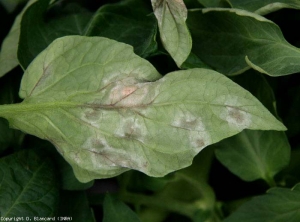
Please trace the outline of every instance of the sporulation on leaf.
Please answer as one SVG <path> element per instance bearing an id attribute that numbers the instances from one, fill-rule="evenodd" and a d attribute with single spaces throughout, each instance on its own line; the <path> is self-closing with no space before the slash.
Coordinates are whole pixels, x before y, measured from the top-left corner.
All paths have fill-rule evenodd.
<path id="1" fill-rule="evenodd" d="M 284 126 L 251 94 L 224 76 L 214 71 L 206 69 L 194 69 L 173 72 L 162 77 L 150 63 L 134 54 L 131 46 L 101 37 L 91 37 L 67 36 L 56 40 L 33 61 L 26 71 L 22 80 L 20 94 L 24 101 L 19 104 L 0 106 L 0 116 L 9 120 L 11 126 L 33 135 L 48 140 L 53 143 L 61 154 L 71 165 L 78 179 L 82 182 L 86 182 L 96 178 L 104 178 L 116 176 L 130 169 L 138 170 L 148 175 L 158 177 L 190 165 L 194 156 L 198 154 L 204 147 L 236 134 L 244 129 L 279 130 L 285 130 Z"/>

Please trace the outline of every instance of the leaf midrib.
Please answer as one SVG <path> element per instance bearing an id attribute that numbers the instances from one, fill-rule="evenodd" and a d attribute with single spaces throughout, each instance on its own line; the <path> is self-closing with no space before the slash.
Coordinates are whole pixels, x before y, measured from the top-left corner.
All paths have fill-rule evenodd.
<path id="1" fill-rule="evenodd" d="M 123 105 L 118 105 L 118 102 L 114 104 L 98 104 L 86 103 L 82 104 L 74 102 L 68 101 L 45 102 L 41 103 L 33 103 L 25 99 L 23 103 L 14 104 L 0 105 L 0 117 L 6 118 L 10 118 L 19 114 L 28 112 L 48 110 L 60 108 L 77 108 L 82 107 L 107 110 L 128 109 L 141 108 L 154 107 L 169 106 L 179 104 L 179 105 L 190 104 L 199 104 L 211 106 L 228 107 L 233 107 L 225 104 L 210 103 L 206 101 L 194 100 L 172 101 L 173 102 L 156 103 L 153 101 L 147 104 L 140 103 L 142 104 L 128 105 L 129 106 Z M 234 106 L 234 108 L 247 112 L 247 110 L 240 109 L 242 107 L 251 106 L 255 106 L 255 104 L 251 104 L 253 105 Z"/>

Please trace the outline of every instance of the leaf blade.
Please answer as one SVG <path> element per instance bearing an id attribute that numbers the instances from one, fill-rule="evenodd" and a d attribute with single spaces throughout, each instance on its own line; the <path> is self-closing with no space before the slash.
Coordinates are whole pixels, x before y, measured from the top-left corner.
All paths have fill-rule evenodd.
<path id="1" fill-rule="evenodd" d="M 233 135 L 245 129 L 285 130 L 284 126 L 277 120 L 248 92 L 222 75 L 213 71 L 204 69 L 195 69 L 170 73 L 162 78 L 151 64 L 134 54 L 131 46 L 101 37 L 90 37 L 70 36 L 55 40 L 48 48 L 40 54 L 27 70 L 22 81 L 20 94 L 25 100 L 20 104 L 11 106 L 10 111 L 4 106 L 0 115 L 9 119 L 11 126 L 25 130 L 29 133 L 48 140 L 54 144 L 58 150 L 72 166 L 75 174 L 81 182 L 87 182 L 93 179 L 115 176 L 130 169 L 138 170 L 152 176 L 162 176 L 173 171 L 190 165 L 194 156 L 205 147 L 220 140 Z"/>
<path id="2" fill-rule="evenodd" d="M 299 1 L 295 0 L 269 0 L 259 1 L 257 0 L 253 1 L 233 0 L 228 0 L 233 8 L 237 8 L 242 9 L 256 13 L 261 15 L 265 15 L 272 12 L 279 10 L 283 8 L 287 8 L 300 9 L 300 5 Z"/>
<path id="3" fill-rule="evenodd" d="M 148 7 L 148 3 L 136 0 L 127 0 L 116 4 L 109 4 L 99 8 L 90 21 L 86 29 L 85 34 L 87 36 L 100 36 L 112 39 L 132 45 L 136 54 L 142 57 L 147 57 L 156 52 L 157 48 L 156 36 L 157 30 L 157 25 L 156 20 L 153 15 L 149 15 L 152 11 Z"/>
<path id="4" fill-rule="evenodd" d="M 1 216 L 6 217 L 21 216 L 25 215 L 31 218 L 35 216 L 53 216 L 56 211 L 56 206 L 58 199 L 58 188 L 53 168 L 51 166 L 49 160 L 43 161 L 37 157 L 38 156 L 31 151 L 22 151 L 6 157 L 0 160 L 1 168 L 1 180 L 2 182 L 0 188 L 0 203 Z M 26 206 L 30 204 L 30 207 Z"/>
<path id="5" fill-rule="evenodd" d="M 207 9 L 190 11 L 187 23 L 194 39 L 192 52 L 198 56 L 199 58 L 219 72 L 229 75 L 234 75 L 242 73 L 251 67 L 260 72 L 273 76 L 281 76 L 299 72 L 300 50 L 287 42 L 284 38 L 278 26 L 272 22 L 259 15 L 242 10 L 236 9 L 226 9 L 219 8 L 215 9 Z"/>
<path id="6" fill-rule="evenodd" d="M 17 56 L 19 37 L 20 36 L 21 20 L 23 15 L 30 5 L 36 2 L 38 0 L 30 0 L 21 12 L 16 18 L 11 29 L 6 37 L 2 43 L 0 55 L 0 77 L 4 76 L 7 73 L 17 66 L 19 64 Z"/>
<path id="7" fill-rule="evenodd" d="M 217 159 L 232 172 L 241 178 L 246 181 L 253 181 L 259 179 L 263 179 L 268 182 L 281 170 L 288 165 L 290 158 L 290 147 L 286 136 L 283 132 L 269 131 L 258 131 L 244 130 L 244 131 L 233 137 L 220 142 L 218 149 L 215 150 Z"/>
<path id="8" fill-rule="evenodd" d="M 300 217 L 299 212 L 299 201 L 300 197 L 299 188 L 299 183 L 293 189 L 281 188 L 273 188 L 268 191 L 267 194 L 261 196 L 255 197 L 251 200 L 242 205 L 238 210 L 223 221 L 226 222 L 232 222 L 243 221 L 248 222 L 252 221 L 263 222 L 274 222 L 289 221 L 294 222 L 299 221 Z"/>
<path id="9" fill-rule="evenodd" d="M 125 204 L 121 201 L 112 197 L 111 195 L 107 194 L 106 195 L 104 201 L 104 213 L 103 222 L 116 222 L 120 221 L 129 222 L 138 222 L 140 221 L 137 215 Z"/>
<path id="10" fill-rule="evenodd" d="M 189 55 L 192 47 L 192 40 L 188 29 L 185 22 L 187 18 L 187 10 L 183 1 L 181 0 L 151 0 L 154 13 L 157 19 L 160 32 L 160 36 L 163 44 L 165 48 L 170 54 L 176 63 L 179 68 Z"/>

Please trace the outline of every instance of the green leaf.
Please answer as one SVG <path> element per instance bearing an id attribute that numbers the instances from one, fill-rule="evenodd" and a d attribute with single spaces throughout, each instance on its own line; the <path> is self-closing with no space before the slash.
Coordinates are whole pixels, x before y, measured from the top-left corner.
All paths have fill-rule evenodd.
<path id="1" fill-rule="evenodd" d="M 11 143 L 11 142 L 13 139 L 13 130 L 9 128 L 7 120 L 0 118 L 0 153 L 7 149 Z"/>
<path id="2" fill-rule="evenodd" d="M 54 16 L 45 19 L 46 14 L 49 4 L 50 0 L 39 0 L 30 6 L 26 11 L 23 16 L 21 26 L 21 31 L 18 52 L 18 58 L 21 66 L 26 69 L 32 60 L 55 39 L 62 36 L 71 35 L 83 35 L 86 26 L 91 17 L 91 13 L 84 9 L 76 5 L 68 4 L 63 9 L 59 4 L 56 8 L 54 5 L 52 9 Z"/>
<path id="3" fill-rule="evenodd" d="M 0 0 L 0 4 L 2 4 L 9 13 L 13 12 L 15 10 L 17 6 L 23 3 L 26 3 L 27 0 Z"/>
<path id="4" fill-rule="evenodd" d="M 203 6 L 208 8 L 209 7 L 220 7 L 224 5 L 223 0 L 199 0 L 197 1 L 203 5 Z"/>
<path id="5" fill-rule="evenodd" d="M 285 221 L 292 222 L 296 222 L 300 221 L 300 186 L 298 183 L 293 189 L 281 188 L 273 188 L 268 191 L 267 194 L 261 196 L 255 197 L 251 200 L 242 205 L 239 209 L 223 221 L 225 222 L 262 222 L 281 222 Z"/>
<path id="6" fill-rule="evenodd" d="M 94 180 L 91 181 L 86 183 L 81 183 L 75 176 L 72 168 L 61 156 L 57 161 L 59 166 L 61 178 L 61 188 L 65 190 L 84 190 L 89 188 L 94 184 Z"/>
<path id="7" fill-rule="evenodd" d="M 54 216 L 56 210 L 58 199 L 58 186 L 55 175 L 55 172 L 51 163 L 48 159 L 44 160 L 40 159 L 33 151 L 25 150 L 6 157 L 1 159 L 0 160 L 0 211 L 2 217 L 9 217 L 26 216 L 32 218 L 35 216 L 44 216 L 42 217 Z"/>
<path id="8" fill-rule="evenodd" d="M 193 53 L 190 53 L 190 54 L 186 60 L 181 66 L 181 69 L 185 69 L 200 68 L 204 68 L 211 69 L 211 67 L 206 64 L 201 60 Z"/>
<path id="9" fill-rule="evenodd" d="M 18 147 L 23 139 L 23 133 L 19 131 L 9 128 L 9 126 L 7 120 L 0 118 L 0 154 L 9 147 L 12 146 L 15 148 Z M 10 104 L 14 102 L 17 94 L 17 90 L 14 86 L 14 81 L 11 81 L 16 77 L 14 76 L 7 76 L 3 78 L 2 77 L 0 84 L 0 105 L 5 104 Z"/>
<path id="10" fill-rule="evenodd" d="M 279 10 L 283 8 L 287 8 L 300 9 L 300 4 L 299 0 L 227 0 L 233 8 L 237 8 L 242 9 L 256 13 L 261 15 L 265 15 L 272 12 Z"/>
<path id="11" fill-rule="evenodd" d="M 87 199 L 86 194 L 84 191 L 77 192 L 71 191 L 64 191 L 60 193 L 60 206 L 58 214 L 60 216 L 68 217 L 72 217 L 72 221 L 75 222 L 94 222 L 95 220 L 92 209 L 90 208 L 89 203 Z"/>
<path id="12" fill-rule="evenodd" d="M 129 44 L 133 46 L 135 53 L 143 57 L 147 57 L 156 52 L 157 48 L 156 36 L 157 30 L 157 25 L 155 17 L 151 15 L 152 11 L 150 2 L 137 0 L 126 0 L 115 4 L 107 4 L 98 9 L 89 23 L 85 35 L 90 36 L 100 36 L 105 37 Z"/>
<path id="13" fill-rule="evenodd" d="M 20 34 L 20 25 L 22 17 L 24 13 L 30 5 L 37 1 L 38 0 L 30 0 L 21 12 L 16 18 L 12 27 L 7 36 L 4 40 L 1 47 L 0 58 L 0 77 L 4 76 L 7 73 L 17 66 L 19 64 L 17 56 L 19 38 Z"/>
<path id="14" fill-rule="evenodd" d="M 108 194 L 105 196 L 103 209 L 104 213 L 103 222 L 138 222 L 140 221 L 137 215 L 125 204 L 121 201 L 112 197 L 112 196 Z"/>
<path id="15" fill-rule="evenodd" d="M 264 75 L 252 69 L 247 71 L 241 75 L 239 75 L 232 77 L 232 80 L 237 83 L 256 97 L 273 115 L 277 116 L 276 103 L 276 101 L 274 93 L 272 88 L 269 84 Z M 290 130 L 289 126 L 287 128 Z"/>
<path id="16" fill-rule="evenodd" d="M 221 163 L 227 167 L 230 171 L 238 176 L 242 179 L 247 181 L 251 181 L 262 178 L 270 184 L 276 174 L 289 164 L 290 156 L 290 147 L 287 139 L 285 133 L 273 131 L 260 131 L 244 130 L 244 131 L 235 136 L 222 141 L 218 145 L 218 149 L 216 149 L 216 156 Z"/>
<path id="17" fill-rule="evenodd" d="M 192 52 L 199 57 L 202 61 L 215 69 L 219 72 L 229 75 L 239 74 L 250 68 L 250 67 L 260 72 L 273 76 L 280 76 L 300 72 L 300 50 L 287 42 L 284 38 L 278 26 L 272 22 L 256 14 L 238 9 L 206 9 L 190 11 L 187 23 L 192 35 L 193 41 L 193 47 Z"/>
<path id="18" fill-rule="evenodd" d="M 183 1 L 184 0 L 151 0 L 154 13 L 157 19 L 159 28 L 161 41 L 165 48 L 169 53 L 176 63 L 179 68 L 190 54 L 192 46 L 192 40 L 188 29 L 185 22 L 187 18 L 187 10 Z"/>
<path id="19" fill-rule="evenodd" d="M 38 56 L 26 71 L 22 80 L 20 95 L 25 100 L 20 104 L 0 106 L 0 116 L 7 118 L 12 127 L 25 131 L 40 138 L 48 140 L 53 143 L 66 160 L 71 164 L 78 179 L 82 182 L 87 182 L 96 178 L 114 177 L 130 169 L 139 170 L 151 176 L 162 176 L 168 173 L 190 165 L 194 156 L 201 151 L 204 147 L 236 134 L 246 128 L 251 129 L 272 130 L 285 130 L 284 126 L 266 110 L 256 98 L 224 76 L 214 71 L 203 69 L 194 69 L 170 73 L 158 80 L 161 76 L 150 63 L 134 54 L 131 46 L 101 37 L 91 37 L 67 36 L 56 40 Z"/>
<path id="20" fill-rule="evenodd" d="M 297 138 L 300 133 L 299 120 L 300 122 L 300 89 L 299 85 L 294 85 L 296 86 L 291 86 L 286 93 L 282 98 L 281 104 L 284 104 L 280 107 L 282 107 L 282 111 L 284 114 L 283 121 L 287 124 L 288 128 L 287 134 L 289 138 L 293 137 Z M 291 80 L 289 85 L 286 86 L 289 86 L 295 81 Z M 286 98 L 289 98 L 289 101 L 287 102 Z"/>

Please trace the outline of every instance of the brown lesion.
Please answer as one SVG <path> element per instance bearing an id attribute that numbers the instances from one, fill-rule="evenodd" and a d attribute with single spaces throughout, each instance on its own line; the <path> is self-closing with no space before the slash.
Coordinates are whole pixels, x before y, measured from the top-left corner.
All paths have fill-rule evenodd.
<path id="1" fill-rule="evenodd" d="M 100 117 L 100 111 L 96 109 L 93 109 L 85 111 L 84 115 L 87 120 L 91 120 L 94 121 L 99 119 Z"/>
<path id="2" fill-rule="evenodd" d="M 97 139 L 93 139 L 91 142 L 92 147 L 97 149 L 102 150 L 106 147 L 106 143 L 105 145 L 101 140 Z"/>
<path id="3" fill-rule="evenodd" d="M 180 124 L 182 127 L 183 128 L 189 129 L 192 130 L 196 129 L 199 124 L 197 119 L 196 118 L 192 120 L 182 119 L 181 118 Z"/>
<path id="4" fill-rule="evenodd" d="M 124 128 L 124 137 L 130 139 L 135 139 L 140 138 L 142 133 L 140 128 L 135 125 L 134 122 L 129 122 L 125 123 L 123 130 Z"/>
<path id="5" fill-rule="evenodd" d="M 205 142 L 204 139 L 200 138 L 197 138 L 194 142 L 197 148 L 198 147 L 204 147 L 205 146 Z"/>
<path id="6" fill-rule="evenodd" d="M 243 111 L 241 111 L 234 107 L 230 107 L 229 112 L 228 110 L 228 115 L 238 123 L 243 123 L 245 120 L 245 118 L 242 112 Z"/>

